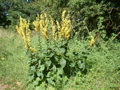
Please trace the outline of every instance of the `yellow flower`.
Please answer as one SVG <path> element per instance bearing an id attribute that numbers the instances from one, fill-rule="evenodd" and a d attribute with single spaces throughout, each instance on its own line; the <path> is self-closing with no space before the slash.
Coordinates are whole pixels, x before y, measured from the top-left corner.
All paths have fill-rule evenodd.
<path id="1" fill-rule="evenodd" d="M 5 60 L 4 56 L 3 58 L 2 56 L 1 60 Z"/>
<path id="2" fill-rule="evenodd" d="M 30 50 L 32 50 L 34 52 L 39 52 L 37 50 L 31 47 L 30 46 Z"/>
<path id="3" fill-rule="evenodd" d="M 90 46 L 92 47 L 95 43 L 95 39 L 92 35 L 91 37 Z"/>

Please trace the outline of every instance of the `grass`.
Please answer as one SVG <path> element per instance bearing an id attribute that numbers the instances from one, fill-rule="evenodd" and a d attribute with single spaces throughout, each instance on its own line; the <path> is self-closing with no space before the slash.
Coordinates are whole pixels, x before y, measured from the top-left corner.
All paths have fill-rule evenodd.
<path id="1" fill-rule="evenodd" d="M 107 47 L 103 42 L 100 48 L 96 47 L 93 47 L 92 51 L 91 51 L 89 56 L 87 57 L 87 61 L 92 62 L 92 68 L 90 69 L 89 70 L 86 75 L 82 75 L 79 71 L 75 77 L 71 77 L 68 82 L 64 85 L 60 85 L 59 89 L 64 90 L 120 90 L 120 52 L 119 54 L 120 48 L 120 43 L 118 42 L 109 42 Z M 3 90 L 31 90 L 31 89 L 27 87 L 27 78 L 28 68 L 28 64 L 26 60 L 24 44 L 23 42 L 17 33 L 5 30 L 1 28 L 0 31 L 0 43 L 1 41 L 0 48 L 0 90 L 2 89 Z M 55 89 L 49 86 L 48 90 L 53 90 Z M 37 43 L 36 41 L 34 44 Z M 36 40 L 36 37 L 35 38 Z"/>
<path id="2" fill-rule="evenodd" d="M 28 65 L 26 61 L 25 63 L 26 58 L 25 57 L 25 53 L 24 46 L 22 41 L 19 37 L 18 34 L 8 31 L 1 29 L 0 30 L 0 43 L 1 41 L 0 48 L 0 52 L 1 50 L 0 55 L 0 84 L 4 86 L 4 85 L 8 85 L 9 87 L 8 89 L 19 88 L 19 86 L 21 86 L 22 87 L 26 81 L 27 73 L 27 67 Z M 18 82 L 20 85 L 17 85 Z"/>

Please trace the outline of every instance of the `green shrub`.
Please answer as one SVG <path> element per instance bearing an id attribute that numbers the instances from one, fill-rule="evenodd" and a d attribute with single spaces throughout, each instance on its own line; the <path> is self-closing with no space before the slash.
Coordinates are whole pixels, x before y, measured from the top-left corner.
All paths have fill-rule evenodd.
<path id="1" fill-rule="evenodd" d="M 71 7 L 71 11 L 70 12 L 72 13 L 73 17 L 72 19 L 74 28 L 74 32 L 77 32 L 79 37 L 85 36 L 85 37 L 87 36 L 89 32 L 94 31 L 105 35 L 100 37 L 104 38 L 106 40 L 110 37 L 112 33 L 116 33 L 116 35 L 119 31 L 119 27 L 118 20 L 120 19 L 119 14 L 120 10 L 119 12 L 119 7 L 114 7 L 114 4 L 110 3 L 111 2 L 106 2 L 106 3 L 102 1 L 103 2 L 98 3 L 94 1 L 89 0 L 83 1 L 85 0 L 70 0 L 70 1 L 68 4 L 70 9 Z"/>

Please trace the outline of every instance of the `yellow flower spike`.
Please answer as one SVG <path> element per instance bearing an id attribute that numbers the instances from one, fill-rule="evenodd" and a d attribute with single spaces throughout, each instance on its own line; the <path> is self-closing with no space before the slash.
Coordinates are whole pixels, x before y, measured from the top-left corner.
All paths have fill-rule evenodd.
<path id="1" fill-rule="evenodd" d="M 66 11 L 63 11 L 62 16 L 62 20 L 61 27 L 62 25 L 61 30 L 60 32 L 62 33 L 60 33 L 62 37 L 63 38 L 67 38 L 67 40 L 70 36 L 71 26 L 71 21 L 69 19 L 69 15 L 65 15 L 66 13 Z"/>
<path id="2" fill-rule="evenodd" d="M 37 50 L 31 47 L 30 46 L 30 50 L 32 50 L 34 52 L 39 52 Z"/>
<path id="3" fill-rule="evenodd" d="M 40 16 L 41 21 L 42 20 L 44 19 L 44 18 L 42 14 Z"/>
<path id="4" fill-rule="evenodd" d="M 23 20 L 21 16 L 20 18 L 20 22 L 19 26 L 16 26 L 16 28 L 22 39 L 24 40 L 26 50 L 27 49 L 29 49 L 30 44 L 31 40 L 30 36 L 31 32 L 29 28 L 29 24 L 30 24 L 28 20 L 27 22 L 24 18 Z"/>
<path id="5" fill-rule="evenodd" d="M 57 28 L 60 32 L 61 28 L 61 27 L 58 21 L 56 21 L 57 25 Z"/>
<path id="6" fill-rule="evenodd" d="M 65 15 L 66 11 L 64 10 L 62 13 L 62 20 L 66 19 L 65 18 Z"/>
<path id="7" fill-rule="evenodd" d="M 47 16 L 45 12 L 44 16 L 46 19 Z"/>
<path id="8" fill-rule="evenodd" d="M 95 43 L 95 40 L 93 36 L 91 36 L 90 46 L 92 47 Z"/>
<path id="9" fill-rule="evenodd" d="M 53 19 L 51 17 L 52 27 L 52 36 L 54 40 L 58 39 L 55 37 L 57 37 L 56 32 L 56 28 L 53 22 Z"/>
<path id="10" fill-rule="evenodd" d="M 61 27 L 59 22 L 57 21 L 56 20 L 57 28 L 58 31 L 57 32 L 58 37 L 57 35 L 58 39 L 61 39 L 61 35 L 62 37 L 61 32 Z"/>
<path id="11" fill-rule="evenodd" d="M 35 31 L 40 31 L 43 35 L 45 38 L 45 39 L 49 39 L 49 35 L 48 34 L 49 30 L 52 30 L 52 33 L 51 33 L 54 40 L 67 38 L 67 40 L 70 36 L 71 26 L 71 22 L 69 18 L 69 15 L 66 15 L 66 11 L 64 10 L 62 13 L 62 17 L 61 15 L 62 20 L 60 24 L 57 20 L 55 25 L 54 22 L 54 21 L 52 17 L 50 15 L 50 19 L 48 19 L 46 13 L 42 14 L 37 16 L 35 22 L 34 20 L 33 24 L 35 27 L 34 26 Z M 51 22 L 52 26 L 52 27 L 49 28 L 49 25 Z"/>
<path id="12" fill-rule="evenodd" d="M 26 41 L 25 44 L 25 48 L 28 49 L 29 49 L 29 45 L 30 46 Z"/>

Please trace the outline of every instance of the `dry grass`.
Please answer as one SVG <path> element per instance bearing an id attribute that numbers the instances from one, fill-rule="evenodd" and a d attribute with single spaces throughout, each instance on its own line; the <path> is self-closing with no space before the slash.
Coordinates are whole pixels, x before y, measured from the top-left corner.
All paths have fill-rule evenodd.
<path id="1" fill-rule="evenodd" d="M 1 27 L 0 28 L 0 90 L 23 90 L 21 89 L 17 89 L 20 88 L 26 83 L 23 82 L 26 82 L 27 73 L 27 69 L 28 65 L 26 61 L 25 63 L 26 58 L 25 57 L 24 44 L 19 35 L 15 32 L 11 30 L 7 30 Z M 21 83 L 21 87 L 19 87 L 20 85 Z M 4 58 L 4 60 L 1 59 Z"/>
<path id="2" fill-rule="evenodd" d="M 4 29 L 5 28 L 0 27 L 0 37 L 11 37 L 15 35 L 12 31 Z"/>

